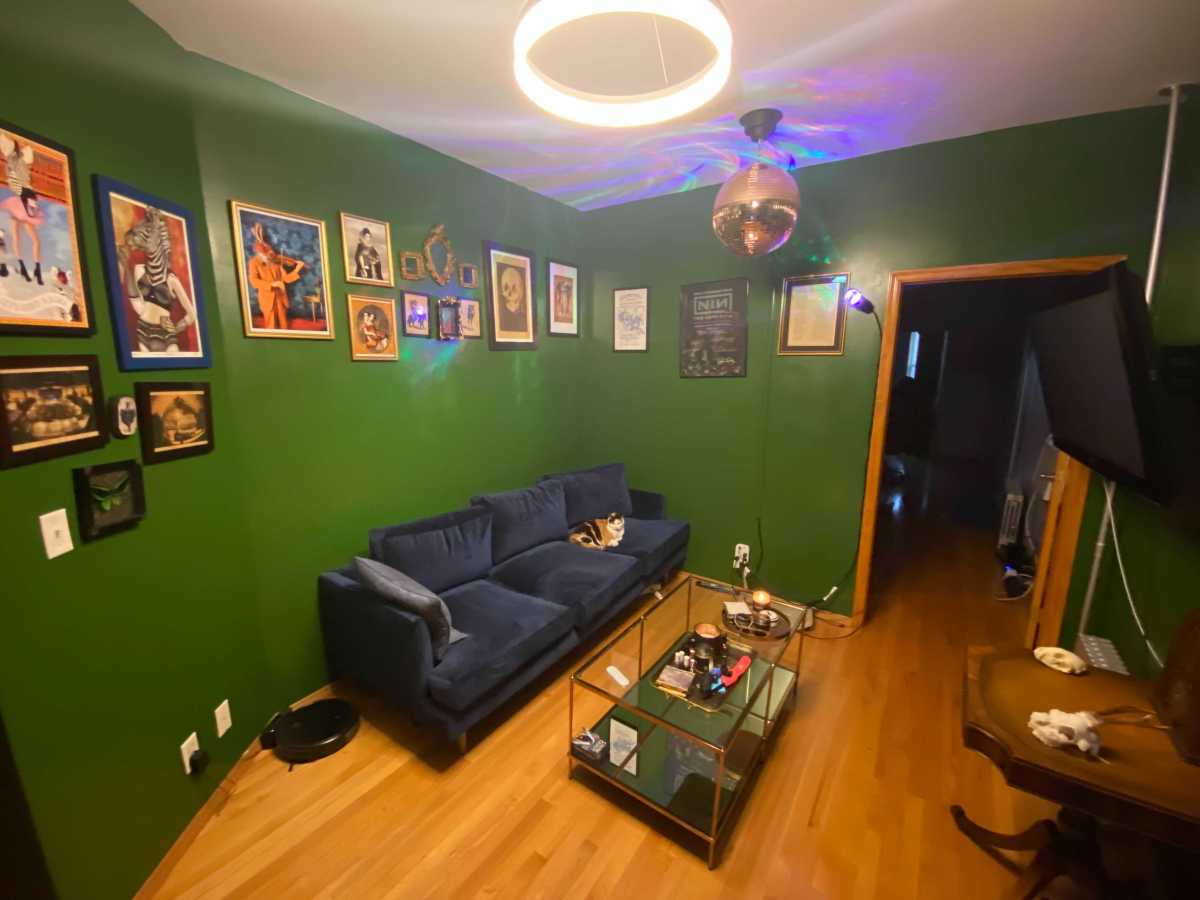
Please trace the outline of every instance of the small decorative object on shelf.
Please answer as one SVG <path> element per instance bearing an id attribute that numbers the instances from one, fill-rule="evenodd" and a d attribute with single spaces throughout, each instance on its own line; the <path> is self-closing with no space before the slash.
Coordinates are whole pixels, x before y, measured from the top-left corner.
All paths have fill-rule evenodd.
<path id="1" fill-rule="evenodd" d="M 426 275 L 425 264 L 422 255 L 411 251 L 402 251 L 400 255 L 400 276 L 407 280 L 423 280 Z"/>
<path id="2" fill-rule="evenodd" d="M 759 589 L 753 592 L 752 601 L 756 620 L 760 623 L 765 624 L 769 624 L 768 612 L 772 601 L 771 595 L 767 591 Z"/>
<path id="3" fill-rule="evenodd" d="M 429 276 L 439 285 L 447 285 L 455 275 L 456 269 L 456 257 L 451 244 L 445 233 L 445 225 L 439 224 L 432 229 L 424 242 L 423 249 L 424 262 Z M 443 249 L 444 259 L 442 266 L 438 265 L 433 253 L 434 248 L 439 246 Z"/>
<path id="4" fill-rule="evenodd" d="M 602 761 L 607 743 L 601 736 L 589 730 L 584 730 L 572 739 L 572 746 L 578 753 L 595 762 Z"/>
<path id="5" fill-rule="evenodd" d="M 118 438 L 127 438 L 137 433 L 138 429 L 138 420 L 136 403 L 133 397 L 128 395 L 122 395 L 114 398 L 112 402 L 111 420 L 112 434 Z"/>

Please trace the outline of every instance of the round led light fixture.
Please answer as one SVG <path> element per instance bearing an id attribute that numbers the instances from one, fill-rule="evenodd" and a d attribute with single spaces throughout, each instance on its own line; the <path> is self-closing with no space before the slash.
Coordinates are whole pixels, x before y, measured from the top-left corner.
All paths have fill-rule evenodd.
<path id="1" fill-rule="evenodd" d="M 732 33 L 727 19 L 718 4 L 710 0 L 534 0 L 522 14 L 514 36 L 514 73 L 518 85 L 534 103 L 556 116 L 583 124 L 615 128 L 647 125 L 677 118 L 702 106 L 718 94 L 728 79 L 731 69 Z M 670 18 L 696 30 L 712 44 L 716 54 L 707 65 L 688 79 L 658 91 L 620 96 L 592 93 L 576 90 L 549 77 L 530 60 L 530 53 L 540 39 L 566 24 L 592 16 L 629 13 Z"/>

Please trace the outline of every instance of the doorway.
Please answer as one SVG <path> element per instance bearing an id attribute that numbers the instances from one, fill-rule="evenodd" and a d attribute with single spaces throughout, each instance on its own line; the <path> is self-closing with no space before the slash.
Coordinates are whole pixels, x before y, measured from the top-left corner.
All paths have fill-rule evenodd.
<path id="1" fill-rule="evenodd" d="M 1004 494 L 994 489 L 1000 458 L 1007 463 L 1001 482 L 1011 474 L 1017 403 L 1006 409 L 979 405 L 980 393 L 955 387 L 958 397 L 946 393 L 946 365 L 976 369 L 991 390 L 1005 381 L 1005 367 L 1014 393 L 1029 379 L 1022 352 L 1023 326 L 990 335 L 986 323 L 1021 319 L 1060 300 L 1076 283 L 1124 260 L 1122 256 L 1069 258 L 898 271 L 891 275 L 881 346 L 860 532 L 853 614 L 856 624 L 868 616 L 874 578 L 895 573 L 874 572 L 878 517 L 889 512 L 880 501 L 899 502 L 906 511 L 959 505 L 958 515 L 984 525 L 993 517 L 1003 520 Z M 1024 630 L 1026 647 L 1054 643 L 1058 640 L 1087 488 L 1089 470 L 1061 452 L 1051 451 L 1038 484 L 1051 486 L 1028 491 L 1027 501 L 1037 497 L 1040 507 L 1029 534 L 1037 550 L 1036 566 L 1027 585 L 1029 608 Z M 962 457 L 939 472 L 930 456 L 953 457 L 949 447 Z M 984 450 L 978 438 L 989 433 L 1009 437 Z M 937 548 L 925 544 L 921 565 L 936 564 Z M 955 329 L 972 336 L 958 341 L 953 352 L 946 335 Z M 1015 352 L 1004 361 L 995 356 L 1007 340 Z M 912 459 L 911 471 L 902 471 L 905 455 Z M 999 585 L 1000 561 L 994 561 Z"/>

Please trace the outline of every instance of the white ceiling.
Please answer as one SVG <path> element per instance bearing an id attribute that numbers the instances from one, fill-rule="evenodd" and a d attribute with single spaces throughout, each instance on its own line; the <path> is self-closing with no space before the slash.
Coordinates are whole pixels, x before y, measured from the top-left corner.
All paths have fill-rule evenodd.
<path id="1" fill-rule="evenodd" d="M 511 72 L 511 37 L 523 0 L 131 0 L 185 48 L 257 75 L 584 210 L 723 181 L 751 147 L 735 120 L 754 106 L 776 106 L 786 115 L 774 142 L 804 166 L 984 131 L 1153 103 L 1162 84 L 1200 81 L 1200 0 L 725 0 L 734 35 L 734 73 L 722 94 L 702 110 L 681 120 L 633 130 L 597 129 L 559 121 L 540 111 L 516 88 Z M 546 38 L 534 52 L 551 75 L 585 89 L 653 89 L 661 86 L 662 70 L 649 21 L 631 16 L 628 21 Z M 687 74 L 704 59 L 688 36 L 664 26 L 662 38 L 667 69 Z"/>

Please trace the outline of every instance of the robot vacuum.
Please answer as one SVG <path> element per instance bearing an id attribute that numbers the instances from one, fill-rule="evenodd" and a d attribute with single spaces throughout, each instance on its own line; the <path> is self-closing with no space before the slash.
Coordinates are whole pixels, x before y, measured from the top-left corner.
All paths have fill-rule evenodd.
<path id="1" fill-rule="evenodd" d="M 304 763 L 314 761 L 330 755 L 349 743 L 358 730 L 359 714 L 353 705 L 341 699 L 323 699 L 308 705 L 277 714 L 267 726 L 260 738 L 263 749 L 272 749 L 279 758 L 290 763 Z"/>

